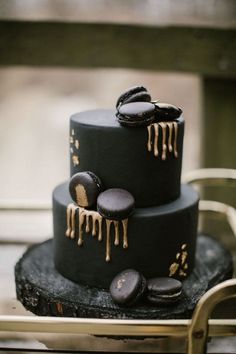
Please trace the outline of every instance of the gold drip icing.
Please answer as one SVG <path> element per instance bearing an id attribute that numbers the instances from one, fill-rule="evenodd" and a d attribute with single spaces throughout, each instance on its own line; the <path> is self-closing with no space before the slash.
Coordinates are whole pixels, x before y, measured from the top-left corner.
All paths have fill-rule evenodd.
<path id="1" fill-rule="evenodd" d="M 161 158 L 162 160 L 166 160 L 167 156 L 167 152 L 172 153 L 172 151 L 174 155 L 177 159 L 178 155 L 177 148 L 177 143 L 178 127 L 177 122 L 161 122 L 157 123 L 153 123 L 148 126 L 147 127 L 148 133 L 148 137 L 147 148 L 150 153 L 152 150 L 152 144 L 153 146 L 153 152 L 155 157 L 159 156 L 158 146 L 159 138 L 159 126 L 162 131 L 162 145 Z M 154 143 L 152 143 L 153 136 L 152 131 L 154 131 Z M 167 139 L 167 131 L 168 133 L 168 142 Z"/>
<path id="2" fill-rule="evenodd" d="M 75 236 L 75 218 L 76 212 L 79 207 L 72 203 L 70 203 L 67 207 L 67 225 L 66 236 L 73 239 Z"/>
<path id="3" fill-rule="evenodd" d="M 70 136 L 70 143 L 73 144 L 74 142 L 73 136 Z"/>
<path id="4" fill-rule="evenodd" d="M 162 129 L 162 160 L 166 160 L 167 145 L 166 144 L 167 128 L 167 123 L 160 122 L 159 124 Z"/>
<path id="5" fill-rule="evenodd" d="M 158 125 L 156 122 L 154 125 L 155 136 L 154 141 L 154 156 L 157 157 L 158 157 L 159 152 L 158 151 L 158 140 L 159 130 Z"/>
<path id="6" fill-rule="evenodd" d="M 73 128 L 72 131 L 72 135 L 75 135 L 75 132 Z"/>
<path id="7" fill-rule="evenodd" d="M 168 145 L 168 149 L 170 153 L 171 152 L 173 151 L 172 142 L 173 126 L 174 125 L 168 122 L 167 124 L 169 131 Z"/>
<path id="8" fill-rule="evenodd" d="M 124 219 L 123 221 L 122 219 L 123 233 L 123 248 L 128 248 L 128 237 L 127 233 L 128 225 L 128 219 Z"/>
<path id="9" fill-rule="evenodd" d="M 91 219 L 92 221 L 92 236 L 96 236 L 98 232 L 98 240 L 101 241 L 102 239 L 102 217 L 97 211 L 89 210 L 79 207 L 79 231 L 78 244 L 80 247 L 83 243 L 83 235 L 84 221 L 85 223 L 85 233 L 89 233 L 91 229 Z"/>
<path id="10" fill-rule="evenodd" d="M 114 221 L 115 233 L 115 238 L 114 245 L 117 246 L 119 245 L 119 223 L 118 221 Z"/>
<path id="11" fill-rule="evenodd" d="M 177 122 L 173 122 L 174 130 L 174 155 L 177 159 L 178 156 L 177 145 L 177 143 L 178 127 Z"/>
<path id="12" fill-rule="evenodd" d="M 111 227 L 112 223 L 114 225 L 115 233 L 115 238 L 114 243 L 117 247 L 119 244 L 119 221 L 115 220 L 110 220 L 106 219 L 106 261 L 109 262 L 111 258 Z M 123 221 L 122 219 L 123 237 L 123 248 L 128 248 L 128 240 L 127 233 L 128 223 L 128 219 L 124 219 Z"/>
<path id="13" fill-rule="evenodd" d="M 151 138 L 152 140 L 152 125 L 148 125 L 150 126 L 147 126 L 148 132 L 148 139 L 147 148 L 150 153 L 152 149 Z"/>
<path id="14" fill-rule="evenodd" d="M 169 268 L 169 276 L 178 275 L 181 277 L 186 277 L 187 275 L 186 270 L 188 269 L 188 265 L 187 261 L 188 253 L 186 250 L 187 246 L 187 244 L 183 244 L 181 247 L 181 251 L 176 254 L 176 261 L 172 263 L 170 267 Z"/>
<path id="15" fill-rule="evenodd" d="M 106 262 L 109 262 L 110 261 L 111 253 L 110 236 L 110 232 L 112 221 L 113 220 L 110 220 L 106 219 Z"/>
<path id="16" fill-rule="evenodd" d="M 79 224 L 78 241 L 78 245 L 82 247 L 83 241 L 83 231 L 89 234 L 92 230 L 92 237 L 98 235 L 98 241 L 102 241 L 102 227 L 103 217 L 96 211 L 90 210 L 84 209 L 86 208 L 76 206 L 76 205 L 72 203 L 67 206 L 67 225 L 66 236 L 71 238 L 75 238 L 75 224 L 76 212 L 78 209 Z M 114 245 L 117 246 L 120 244 L 119 221 L 115 220 L 111 220 L 105 219 L 106 223 L 106 261 L 109 262 L 111 258 L 111 228 L 114 224 Z M 122 224 L 123 236 L 123 248 L 128 248 L 128 236 L 127 232 L 128 224 L 128 219 L 123 219 L 125 220 L 121 220 Z"/>

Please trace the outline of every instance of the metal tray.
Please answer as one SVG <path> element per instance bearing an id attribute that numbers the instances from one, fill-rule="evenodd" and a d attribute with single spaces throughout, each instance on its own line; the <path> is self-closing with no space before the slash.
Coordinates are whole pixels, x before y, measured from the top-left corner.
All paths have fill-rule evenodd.
<path id="1" fill-rule="evenodd" d="M 228 319 L 209 319 L 212 312 L 216 305 L 222 301 L 236 296 L 236 278 L 226 281 L 209 290 L 200 300 L 196 307 L 191 320 L 123 320 L 83 319 L 44 317 L 37 317 L 26 311 L 16 299 L 15 295 L 14 274 L 14 265 L 29 244 L 40 242 L 48 238 L 50 231 L 45 225 L 45 220 L 50 220 L 51 208 L 49 204 L 40 202 L 30 203 L 26 201 L 18 204 L 14 203 L 10 204 L 2 201 L 0 207 L 1 214 L 0 221 L 4 222 L 8 219 L 15 232 L 0 236 L 0 257 L 1 261 L 0 270 L 0 351 L 37 352 L 43 351 L 70 352 L 121 352 L 190 353 L 199 354 L 205 352 L 207 340 L 212 339 L 208 345 L 208 353 L 236 353 L 236 318 Z M 236 170 L 218 169 L 204 169 L 191 172 L 183 178 L 186 183 L 196 183 L 200 185 L 216 185 L 236 187 Z M 226 219 L 236 238 L 236 209 L 220 202 L 200 200 L 200 213 L 211 214 Z M 235 310 L 235 303 L 231 303 L 231 308 L 228 312 Z M 31 220 L 21 228 L 18 223 L 22 223 Z M 226 310 L 227 306 L 223 306 L 221 312 Z M 115 339 L 121 336 L 129 339 Z M 32 231 L 35 237 L 32 241 Z M 135 339 L 130 339 L 132 335 Z"/>

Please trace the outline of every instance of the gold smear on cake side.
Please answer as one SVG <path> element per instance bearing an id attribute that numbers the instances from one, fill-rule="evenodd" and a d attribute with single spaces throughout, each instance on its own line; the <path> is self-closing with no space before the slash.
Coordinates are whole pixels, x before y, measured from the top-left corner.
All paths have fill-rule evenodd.
<path id="1" fill-rule="evenodd" d="M 69 138 L 70 144 L 70 152 L 72 156 L 71 158 L 73 163 L 74 167 L 80 164 L 79 156 L 78 152 L 80 145 L 79 140 L 75 138 L 75 132 L 73 128 L 71 131 L 71 133 Z"/>
<path id="2" fill-rule="evenodd" d="M 78 184 L 75 188 L 76 196 L 76 202 L 77 204 L 82 206 L 84 207 L 88 207 L 88 199 L 86 191 L 83 185 L 82 184 Z"/>
<path id="3" fill-rule="evenodd" d="M 97 236 L 99 242 L 103 240 L 102 229 L 103 218 L 97 211 L 84 209 L 86 208 L 79 207 L 73 203 L 70 203 L 67 207 L 67 229 L 65 235 L 70 238 L 75 238 L 76 234 L 76 217 L 78 217 L 78 245 L 82 246 L 84 241 L 83 236 L 83 232 L 90 233 L 92 230 L 92 236 Z M 120 224 L 121 222 L 123 241 L 122 245 L 124 249 L 128 248 L 128 235 L 127 231 L 128 227 L 128 219 L 121 220 L 121 221 L 105 219 L 106 233 L 106 254 L 105 258 L 108 263 L 111 259 L 111 226 L 114 225 L 114 245 L 117 246 L 120 244 Z"/>
<path id="4" fill-rule="evenodd" d="M 72 158 L 73 165 L 75 166 L 79 165 L 79 157 L 77 155 L 73 155 Z"/>
<path id="5" fill-rule="evenodd" d="M 169 276 L 171 277 L 175 275 L 177 275 L 181 277 L 186 277 L 187 275 L 186 270 L 187 272 L 188 266 L 187 260 L 188 256 L 188 252 L 186 251 L 187 245 L 188 244 L 183 244 L 181 247 L 180 253 L 179 251 L 176 255 L 175 263 L 174 261 L 169 268 Z"/>
<path id="6" fill-rule="evenodd" d="M 153 123 L 148 126 L 147 127 L 148 133 L 148 137 L 147 148 L 149 152 L 153 152 L 154 156 L 156 157 L 160 156 L 162 160 L 166 160 L 168 151 L 170 153 L 174 152 L 173 153 L 175 158 L 179 157 L 178 156 L 177 146 L 178 126 L 177 122 L 161 122 L 157 123 Z M 159 139 L 160 131 L 162 132 L 162 137 L 161 150 L 160 152 L 158 146 L 159 144 Z"/>

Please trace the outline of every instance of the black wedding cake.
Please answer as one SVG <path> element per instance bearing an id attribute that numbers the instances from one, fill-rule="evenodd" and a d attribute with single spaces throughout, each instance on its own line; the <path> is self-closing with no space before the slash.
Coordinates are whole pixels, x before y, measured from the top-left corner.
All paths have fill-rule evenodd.
<path id="1" fill-rule="evenodd" d="M 122 189 L 131 193 L 136 203 L 133 212 L 126 217 L 105 217 L 100 214 L 96 203 L 88 208 L 82 208 L 73 201 L 69 192 L 69 181 L 55 188 L 53 195 L 54 244 L 54 258 L 56 269 L 64 276 L 74 282 L 99 288 L 108 289 L 114 276 L 125 269 L 134 269 L 142 273 L 145 278 L 162 277 L 171 277 L 184 279 L 190 274 L 194 267 L 198 214 L 198 195 L 189 185 L 180 185 L 184 131 L 185 122 L 180 110 L 177 111 L 168 106 L 158 114 L 159 104 L 148 101 L 141 102 L 140 96 L 138 102 L 134 100 L 130 102 L 118 100 L 117 110 L 95 110 L 78 113 L 70 117 L 70 145 L 71 177 L 89 170 L 102 181 L 102 190 Z M 118 203 L 117 197 L 111 198 L 107 206 Z"/>
<path id="2" fill-rule="evenodd" d="M 115 110 L 95 110 L 78 113 L 70 117 L 70 180 L 56 187 L 53 193 L 53 210 L 54 238 L 29 248 L 15 266 L 15 272 L 17 297 L 27 309 L 38 315 L 75 317 L 160 319 L 189 318 L 198 300 L 209 288 L 230 277 L 232 273 L 232 258 L 226 249 L 211 237 L 197 233 L 199 196 L 192 187 L 181 183 L 181 172 L 184 130 L 185 124 L 181 108 L 154 100 L 143 86 L 135 86 L 124 92 L 118 99 Z"/>

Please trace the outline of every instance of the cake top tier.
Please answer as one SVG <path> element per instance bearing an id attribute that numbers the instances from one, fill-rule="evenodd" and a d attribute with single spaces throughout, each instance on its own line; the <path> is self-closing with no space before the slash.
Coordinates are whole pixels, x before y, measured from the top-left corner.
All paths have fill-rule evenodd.
<path id="1" fill-rule="evenodd" d="M 158 122 L 150 124 L 147 126 L 130 127 L 122 126 L 118 121 L 115 110 L 93 110 L 75 114 L 71 117 L 70 128 L 71 176 L 78 172 L 91 171 L 99 177 L 104 185 L 104 189 L 113 188 L 122 188 L 132 193 L 135 199 L 136 207 L 143 207 L 159 205 L 175 199 L 179 197 L 182 156 L 182 152 L 184 129 L 184 120 L 182 115 L 173 122 Z"/>
<path id="2" fill-rule="evenodd" d="M 71 166 L 71 175 L 81 172 L 88 171 L 100 178 L 105 189 L 113 188 L 124 189 L 133 195 L 136 203 L 136 207 L 144 207 L 163 204 L 179 197 L 183 139 L 184 131 L 184 122 L 181 109 L 173 105 L 151 100 L 151 96 L 144 86 L 134 86 L 122 93 L 116 103 L 116 110 L 97 110 L 82 112 L 71 116 L 70 138 Z"/>
<path id="3" fill-rule="evenodd" d="M 75 114 L 71 116 L 71 122 L 73 122 L 76 124 L 89 126 L 89 127 L 93 128 L 95 127 L 103 129 L 104 128 L 120 128 L 120 124 L 116 116 L 116 111 L 114 110 L 104 109 L 101 109 L 97 110 L 91 110 L 78 113 Z"/>

